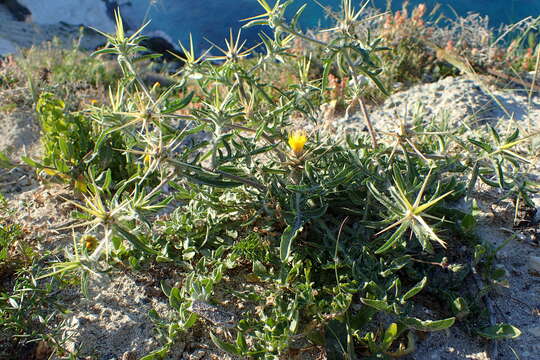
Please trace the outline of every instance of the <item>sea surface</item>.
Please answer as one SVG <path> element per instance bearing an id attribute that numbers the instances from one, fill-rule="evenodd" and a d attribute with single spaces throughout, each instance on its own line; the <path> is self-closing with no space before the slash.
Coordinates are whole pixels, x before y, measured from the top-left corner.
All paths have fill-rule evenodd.
<path id="1" fill-rule="evenodd" d="M 261 13 L 262 9 L 256 0 L 127 0 L 122 2 L 122 14 L 127 20 L 131 27 L 136 27 L 149 19 L 148 31 L 158 31 L 167 34 L 174 43 L 180 41 L 186 45 L 190 32 L 196 44 L 201 48 L 209 47 L 209 43 L 206 39 L 218 44 L 223 44 L 223 40 L 229 33 L 229 29 L 233 29 L 234 35 L 242 25 L 241 20 Z M 540 0 L 410 0 L 409 9 L 420 3 L 425 3 L 430 11 L 437 4 L 441 4 L 440 13 L 450 18 L 455 18 L 456 14 L 463 16 L 470 12 L 474 12 L 489 16 L 490 24 L 493 28 L 498 28 L 503 24 L 510 24 L 528 16 L 540 17 Z M 324 18 L 324 11 L 312 0 L 296 0 L 291 7 L 292 12 L 304 3 L 308 5 L 302 17 L 301 25 L 305 28 L 323 27 L 329 25 L 329 20 Z M 252 43 L 257 41 L 261 26 L 242 30 L 242 37 Z M 342 0 L 318 0 L 322 4 L 338 10 Z M 371 0 L 372 4 L 382 9 L 387 9 L 388 0 Z M 392 0 L 391 5 L 394 11 L 403 7 L 403 0 Z M 361 0 L 353 0 L 353 5 L 360 6 Z M 267 0 L 273 4 L 273 0 Z"/>

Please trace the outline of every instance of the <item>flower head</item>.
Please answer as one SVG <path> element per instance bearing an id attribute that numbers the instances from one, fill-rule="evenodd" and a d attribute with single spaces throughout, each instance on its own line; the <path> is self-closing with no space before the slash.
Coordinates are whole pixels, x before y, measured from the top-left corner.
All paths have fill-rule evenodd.
<path id="1" fill-rule="evenodd" d="M 96 237 L 92 235 L 86 234 L 81 238 L 81 242 L 84 247 L 89 251 L 93 251 L 97 246 L 97 243 L 98 241 Z"/>
<path id="2" fill-rule="evenodd" d="M 152 155 L 148 153 L 146 153 L 143 158 L 143 162 L 147 167 L 151 167 L 150 166 L 152 162 Z"/>
<path id="3" fill-rule="evenodd" d="M 295 131 L 289 134 L 288 142 L 290 147 L 292 151 L 296 157 L 300 157 L 301 156 L 303 152 L 304 146 L 307 140 L 307 135 L 305 131 L 301 130 L 295 130 Z"/>

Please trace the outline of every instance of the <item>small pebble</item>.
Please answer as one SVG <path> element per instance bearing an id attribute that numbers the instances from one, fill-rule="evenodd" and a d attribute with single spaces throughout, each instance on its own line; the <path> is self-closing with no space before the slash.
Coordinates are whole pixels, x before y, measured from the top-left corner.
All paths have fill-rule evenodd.
<path id="1" fill-rule="evenodd" d="M 121 360 L 137 360 L 137 358 L 135 352 L 131 351 L 127 352 L 124 352 L 122 356 Z"/>
<path id="2" fill-rule="evenodd" d="M 196 351 L 190 354 L 184 353 L 183 358 L 187 360 L 201 360 L 206 354 L 207 353 L 203 350 L 196 350 Z"/>

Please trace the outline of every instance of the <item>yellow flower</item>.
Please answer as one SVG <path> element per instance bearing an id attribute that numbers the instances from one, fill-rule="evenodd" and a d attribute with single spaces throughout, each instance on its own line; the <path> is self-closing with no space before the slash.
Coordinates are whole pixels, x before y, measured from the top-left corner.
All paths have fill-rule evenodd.
<path id="1" fill-rule="evenodd" d="M 303 152 L 304 146 L 307 140 L 307 135 L 305 131 L 301 130 L 297 130 L 289 134 L 288 142 L 290 147 L 292 151 L 296 157 L 300 157 L 301 156 Z"/>

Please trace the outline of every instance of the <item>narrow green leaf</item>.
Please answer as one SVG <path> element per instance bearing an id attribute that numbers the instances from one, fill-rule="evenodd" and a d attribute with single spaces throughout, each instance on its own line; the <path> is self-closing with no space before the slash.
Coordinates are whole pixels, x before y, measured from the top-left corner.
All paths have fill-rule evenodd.
<path id="1" fill-rule="evenodd" d="M 499 187 L 499 183 L 495 181 L 490 180 L 488 177 L 481 175 L 480 174 L 480 179 L 486 184 L 492 187 L 497 188 Z"/>
<path id="2" fill-rule="evenodd" d="M 112 176 L 111 169 L 107 169 L 106 173 L 105 174 L 105 179 L 104 183 L 102 187 L 105 191 L 108 191 L 110 186 L 112 182 Z"/>
<path id="3" fill-rule="evenodd" d="M 409 264 L 411 261 L 411 257 L 410 255 L 406 255 L 393 259 L 387 268 L 379 274 L 383 277 L 387 277 L 401 269 L 405 266 Z"/>
<path id="4" fill-rule="evenodd" d="M 241 353 L 247 352 L 248 351 L 248 347 L 247 343 L 245 339 L 245 336 L 243 332 L 239 331 L 237 335 L 236 344 L 237 348 L 239 349 Z"/>
<path id="5" fill-rule="evenodd" d="M 0 152 L 0 167 L 5 168 L 11 168 L 15 166 L 11 161 L 4 153 Z"/>
<path id="6" fill-rule="evenodd" d="M 180 309 L 182 303 L 180 294 L 180 290 L 176 287 L 174 287 L 170 290 L 169 297 L 169 303 L 172 308 L 177 310 Z"/>
<path id="7" fill-rule="evenodd" d="M 161 112 L 164 114 L 169 114 L 175 112 L 184 108 L 191 102 L 194 96 L 194 91 L 191 91 L 189 94 L 180 100 L 176 101 L 169 105 L 166 109 Z"/>
<path id="8" fill-rule="evenodd" d="M 518 139 L 520 131 L 517 127 L 516 129 L 511 135 L 507 137 L 505 142 L 508 143 L 512 143 Z"/>
<path id="9" fill-rule="evenodd" d="M 361 298 L 361 302 L 366 305 L 374 308 L 380 311 L 384 311 L 391 312 L 392 310 L 392 306 L 387 303 L 386 301 L 380 300 L 371 299 Z"/>
<path id="10" fill-rule="evenodd" d="M 229 343 L 223 341 L 216 336 L 212 333 L 210 331 L 210 336 L 215 345 L 225 352 L 236 355 L 241 355 L 241 351 L 236 346 Z"/>
<path id="11" fill-rule="evenodd" d="M 290 255 L 292 247 L 293 241 L 302 230 L 303 229 L 302 222 L 297 219 L 295 222 L 295 224 L 287 226 L 281 237 L 280 246 L 280 257 L 282 262 L 286 262 Z"/>
<path id="12" fill-rule="evenodd" d="M 404 302 L 417 294 L 424 288 L 427 283 L 427 277 L 425 277 L 411 289 L 402 297 L 402 302 Z"/>
<path id="13" fill-rule="evenodd" d="M 497 160 L 496 162 L 495 160 L 495 165 L 497 173 L 499 187 L 502 189 L 504 189 L 506 184 L 505 185 L 504 174 L 504 170 L 503 172 L 501 161 Z"/>
<path id="14" fill-rule="evenodd" d="M 518 328 L 506 323 L 501 323 L 496 325 L 482 329 L 482 330 L 478 331 L 478 334 L 484 337 L 492 340 L 511 339 L 517 338 L 521 335 L 521 331 Z"/>
<path id="15" fill-rule="evenodd" d="M 106 48 L 104 49 L 98 50 L 92 53 L 92 57 L 93 56 L 108 54 L 116 54 L 119 52 L 114 48 Z"/>
<path id="16" fill-rule="evenodd" d="M 385 196 L 380 193 L 373 183 L 369 182 L 367 186 L 369 190 L 375 199 L 385 206 L 388 209 L 394 212 L 401 212 L 401 209 L 397 206 L 389 199 Z"/>
<path id="17" fill-rule="evenodd" d="M 193 313 L 192 312 L 188 319 L 184 322 L 183 327 L 184 329 L 188 329 L 195 325 L 195 324 L 198 319 L 199 318 L 197 314 Z"/>
<path id="18" fill-rule="evenodd" d="M 384 245 L 383 245 L 375 251 L 376 254 L 380 254 L 386 251 L 392 247 L 402 236 L 407 229 L 408 229 L 410 221 L 408 220 L 403 222 L 400 226 L 385 243 Z"/>
<path id="19" fill-rule="evenodd" d="M 142 360 L 155 360 L 162 359 L 167 355 L 169 351 L 169 347 L 166 345 L 157 350 L 153 351 L 150 353 L 139 359 Z"/>
<path id="20" fill-rule="evenodd" d="M 205 185 L 218 188 L 232 188 L 237 187 L 243 185 L 242 183 L 221 180 L 217 177 L 213 176 L 206 176 L 198 174 L 189 176 L 193 181 L 202 185 Z"/>
<path id="21" fill-rule="evenodd" d="M 151 248 L 140 240 L 138 237 L 132 234 L 128 231 L 118 225 L 114 225 L 114 228 L 118 233 L 121 237 L 128 241 L 136 248 L 154 255 L 159 255 L 161 254 L 157 251 Z"/>
<path id="22" fill-rule="evenodd" d="M 491 133 L 493 137 L 497 143 L 498 144 L 500 144 L 500 137 L 498 132 L 493 126 L 489 125 L 489 128 Z"/>
<path id="23" fill-rule="evenodd" d="M 398 327 L 396 323 L 391 323 L 387 329 L 386 330 L 383 337 L 382 343 L 382 347 L 383 351 L 387 351 L 397 336 L 398 331 Z"/>
<path id="24" fill-rule="evenodd" d="M 470 138 L 467 140 L 472 143 L 474 145 L 481 148 L 482 149 L 489 153 L 490 153 L 494 150 L 493 149 L 489 144 L 481 142 L 477 140 Z"/>
<path id="25" fill-rule="evenodd" d="M 307 5 L 308 4 L 303 4 L 298 10 L 292 19 L 290 23 L 291 28 L 295 28 L 298 22 L 300 17 L 304 11 Z"/>
<path id="26" fill-rule="evenodd" d="M 479 161 L 475 162 L 475 163 L 471 173 L 471 176 L 469 182 L 467 186 L 466 194 L 467 198 L 470 198 L 475 187 L 479 174 Z"/>
<path id="27" fill-rule="evenodd" d="M 434 320 L 436 321 L 428 320 L 422 320 L 415 318 L 407 317 L 403 319 L 402 318 L 401 323 L 411 329 L 427 332 L 432 331 L 437 331 L 444 330 L 452 326 L 455 321 L 455 317 L 453 317 L 441 320 Z"/>
<path id="28" fill-rule="evenodd" d="M 42 168 L 45 166 L 37 162 L 29 157 L 25 156 L 23 156 L 22 155 L 21 160 L 27 164 L 32 167 L 38 168 Z"/>

